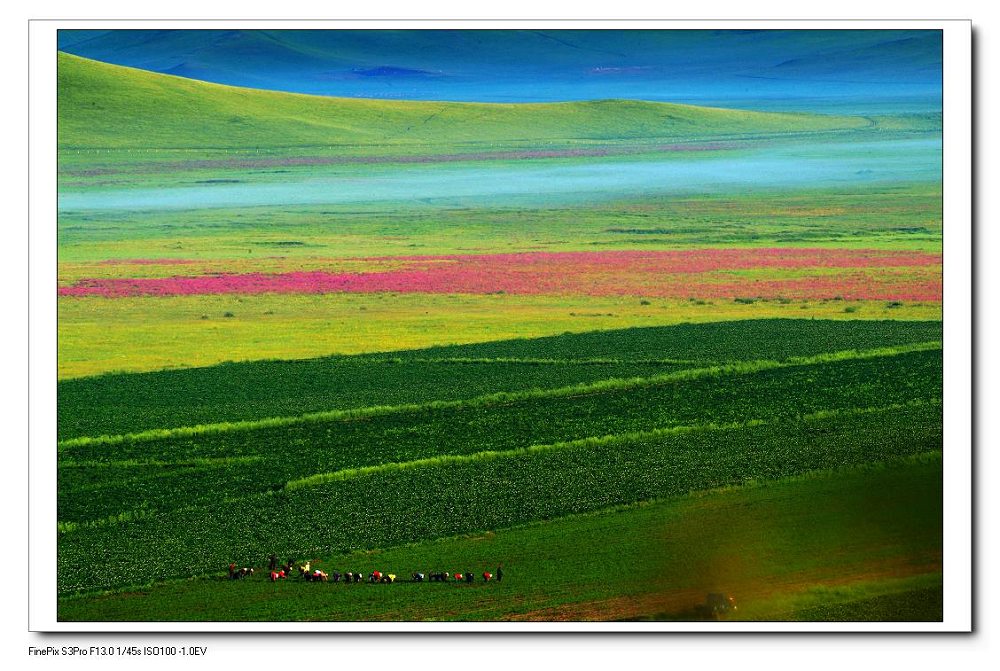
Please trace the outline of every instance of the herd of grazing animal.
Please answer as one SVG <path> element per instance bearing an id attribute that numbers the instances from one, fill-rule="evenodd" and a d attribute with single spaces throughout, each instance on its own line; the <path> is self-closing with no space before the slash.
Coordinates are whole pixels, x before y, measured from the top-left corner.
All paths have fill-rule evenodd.
<path id="1" fill-rule="evenodd" d="M 329 573 L 311 567 L 311 561 L 307 561 L 303 564 L 296 566 L 293 560 L 289 559 L 287 563 L 279 566 L 275 555 L 271 555 L 269 562 L 269 578 L 271 582 L 287 579 L 297 570 L 299 577 L 309 582 L 328 582 L 361 583 L 365 578 L 363 573 L 351 571 L 345 572 L 333 571 Z M 447 582 L 451 580 L 468 583 L 475 583 L 475 574 L 471 572 L 454 573 L 442 572 L 427 573 L 415 572 L 411 574 L 411 582 Z M 396 574 L 386 573 L 376 570 L 367 575 L 367 583 L 395 583 L 397 578 Z M 230 563 L 229 568 L 229 578 L 235 580 L 245 578 L 254 575 L 254 569 L 250 567 L 237 568 L 235 563 Z M 489 582 L 493 580 L 502 581 L 503 569 L 501 564 L 497 569 L 495 574 L 487 571 L 481 574 L 482 581 Z"/>

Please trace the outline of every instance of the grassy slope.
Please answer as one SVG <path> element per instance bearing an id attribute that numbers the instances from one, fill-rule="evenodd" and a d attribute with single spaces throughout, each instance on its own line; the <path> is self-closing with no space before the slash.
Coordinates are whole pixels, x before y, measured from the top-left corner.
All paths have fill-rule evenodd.
<path id="1" fill-rule="evenodd" d="M 473 585 L 401 584 L 389 586 L 314 584 L 294 581 L 272 585 L 260 575 L 241 583 L 209 578 L 156 585 L 142 591 L 61 599 L 59 609 L 61 620 L 237 620 L 634 619 L 688 619 L 707 591 L 726 591 L 738 598 L 740 619 L 813 620 L 817 619 L 940 620 L 941 458 L 928 456 L 883 468 L 866 468 L 800 477 L 759 486 L 717 491 L 471 536 L 455 537 L 386 550 L 324 557 L 314 564 L 327 570 L 391 571 L 406 577 L 411 571 L 492 571 L 500 561 L 505 567 L 505 582 Z"/>
<path id="2" fill-rule="evenodd" d="M 329 98 L 229 87 L 116 66 L 61 53 L 59 57 L 59 145 L 63 148 L 239 148 L 385 144 L 403 145 L 425 143 L 447 144 L 578 139 L 608 140 L 631 138 L 660 138 L 685 139 L 863 128 L 870 124 L 865 118 L 735 111 L 662 103 L 617 100 L 539 104 L 496 104 L 393 101 Z"/>

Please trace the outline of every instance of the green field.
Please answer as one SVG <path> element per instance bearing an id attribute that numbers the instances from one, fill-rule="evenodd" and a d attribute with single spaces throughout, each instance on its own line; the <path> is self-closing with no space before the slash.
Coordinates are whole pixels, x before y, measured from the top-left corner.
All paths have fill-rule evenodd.
<path id="1" fill-rule="evenodd" d="M 107 423 L 104 437 L 71 437 L 60 443 L 60 579 L 62 592 L 129 587 L 162 578 L 188 576 L 231 559 L 249 563 L 263 553 L 322 554 L 341 548 L 375 549 L 458 532 L 483 531 L 518 523 L 838 465 L 868 463 L 940 449 L 940 344 L 932 324 L 891 324 L 886 331 L 905 343 L 892 348 L 862 349 L 878 329 L 851 330 L 851 324 L 797 327 L 810 332 L 811 348 L 800 338 L 776 338 L 775 349 L 755 353 L 745 347 L 751 333 L 768 325 L 747 321 L 727 334 L 704 327 L 698 341 L 713 360 L 664 359 L 642 377 L 614 377 L 614 364 L 598 379 L 565 378 L 566 371 L 589 367 L 543 356 L 564 350 L 581 355 L 638 349 L 690 356 L 690 328 L 660 329 L 459 348 L 462 352 L 534 353 L 535 364 L 512 365 L 500 359 L 465 357 L 446 365 L 468 374 L 467 366 L 494 366 L 491 388 L 460 385 L 465 394 L 443 401 L 433 385 L 393 398 L 362 396 L 341 410 L 277 417 L 259 409 L 240 420 L 193 425 L 183 404 L 160 428 L 117 435 Z M 356 379 L 378 379 L 406 362 L 440 358 L 441 349 L 392 358 L 367 357 L 354 362 Z M 97 397 L 122 397 L 113 390 L 163 389 L 147 374 L 96 379 L 111 386 Z M 271 389 L 266 377 L 293 377 L 302 364 L 274 364 L 254 386 Z M 96 551 L 119 570 L 94 575 L 87 566 Z M 167 396 L 193 394 L 212 404 L 190 382 Z M 233 374 L 231 366 L 201 374 Z M 425 370 L 410 383 L 436 377 Z M 517 378 L 530 370 L 530 389 Z M 825 351 L 839 336 L 842 349 Z M 83 401 L 70 404 L 89 415 Z M 228 528 L 235 517 L 243 519 L 238 528 Z M 780 336 L 783 323 L 771 324 Z"/>
<path id="2" fill-rule="evenodd" d="M 222 572 L 196 580 L 165 582 L 142 590 L 63 599 L 59 608 L 65 621 L 392 620 L 558 620 L 699 619 L 696 607 L 710 590 L 733 593 L 739 608 L 729 619 L 813 620 L 935 620 L 941 617 L 941 564 L 940 457 L 931 455 L 882 467 L 835 471 L 657 501 L 471 535 L 458 536 L 382 550 L 315 556 L 314 564 L 328 571 L 393 571 L 406 581 L 414 571 L 492 571 L 502 561 L 505 573 L 503 583 L 358 585 L 312 584 L 297 580 L 273 584 L 261 575 L 239 582 L 222 579 Z"/>
<path id="3" fill-rule="evenodd" d="M 698 620 L 708 592 L 731 594 L 740 606 L 724 619 L 771 621 L 936 621 L 942 618 L 942 368 L 940 114 L 861 116 L 758 112 L 628 100 L 517 104 L 394 101 L 317 97 L 210 84 L 59 54 L 58 432 L 57 609 L 61 621 Z M 401 581 L 391 585 L 311 584 L 297 577 L 273 584 L 262 569 L 271 553 L 332 571 L 394 572 Z M 489 572 L 503 564 L 503 583 L 414 584 L 412 571 Z M 224 577 L 230 562 L 259 570 L 243 582 Z"/>
<path id="4" fill-rule="evenodd" d="M 80 436 L 112 435 L 225 421 L 232 422 L 325 411 L 470 398 L 498 392 L 562 387 L 605 379 L 649 377 L 688 368 L 703 368 L 728 362 L 770 360 L 780 361 L 832 351 L 863 350 L 938 341 L 942 338 L 941 322 L 776 320 L 755 320 L 604 331 L 393 352 L 389 355 L 367 355 L 284 361 L 249 362 L 138 375 L 112 374 L 63 381 L 59 388 L 59 437 L 64 440 Z"/>
<path id="5" fill-rule="evenodd" d="M 941 190 L 933 185 L 899 185 L 888 187 L 867 187 L 859 193 L 825 188 L 803 192 L 765 191 L 751 194 L 698 196 L 543 208 L 444 208 L 418 203 L 361 207 L 315 206 L 194 209 L 177 212 L 68 212 L 61 215 L 60 244 L 61 278 L 70 279 L 75 264 L 85 265 L 87 273 L 95 272 L 94 263 L 108 259 L 183 258 L 262 264 L 276 256 L 307 263 L 311 259 L 482 252 L 565 251 L 775 246 L 810 247 L 847 247 L 941 251 Z"/>
<path id="6" fill-rule="evenodd" d="M 118 372 L 135 372 L 207 366 L 224 362 L 282 359 L 307 359 L 330 354 L 348 355 L 447 345 L 650 326 L 733 321 L 812 318 L 845 321 L 923 320 L 940 328 L 941 304 L 894 304 L 883 302 L 808 301 L 760 301 L 752 303 L 693 299 L 685 301 L 652 300 L 645 306 L 640 298 L 457 296 L 403 294 L 290 296 L 266 295 L 250 298 L 227 296 L 60 300 L 60 378 L 76 378 Z"/>

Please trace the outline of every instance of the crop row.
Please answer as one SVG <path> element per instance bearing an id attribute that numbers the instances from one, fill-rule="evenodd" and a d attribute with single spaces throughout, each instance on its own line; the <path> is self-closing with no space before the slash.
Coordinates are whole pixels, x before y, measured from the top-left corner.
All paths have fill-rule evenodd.
<path id="1" fill-rule="evenodd" d="M 502 391 L 557 387 L 603 379 L 645 376 L 691 366 L 738 360 L 779 360 L 829 351 L 882 347 L 941 339 L 941 322 L 843 321 L 773 319 L 628 329 L 433 348 L 375 356 L 333 357 L 294 361 L 265 361 L 224 364 L 214 367 L 135 374 L 117 374 L 61 381 L 58 390 L 58 430 L 60 439 L 132 433 L 151 429 L 248 420 L 340 409 L 467 398 Z M 562 366 L 553 362 L 589 361 L 594 365 Z"/>
<path id="2" fill-rule="evenodd" d="M 687 370 L 661 378 L 609 382 L 584 388 L 572 387 L 513 396 L 494 396 L 449 404 L 444 403 L 261 426 L 252 429 L 171 435 L 107 442 L 65 443 L 60 451 L 58 520 L 78 523 L 107 518 L 135 508 L 141 502 L 159 511 L 279 488 L 287 481 L 312 474 L 441 456 L 516 449 L 538 444 L 684 425 L 743 422 L 749 419 L 794 418 L 824 409 L 873 407 L 941 397 L 941 350 L 932 350 L 805 364 L 746 363 L 733 365 L 727 375 L 714 368 L 699 377 Z"/>
<path id="3" fill-rule="evenodd" d="M 230 562 L 249 563 L 271 552 L 303 557 L 341 553 L 356 549 L 386 547 L 442 536 L 494 529 L 627 503 L 745 482 L 889 459 L 941 449 L 941 405 L 935 403 L 868 412 L 842 412 L 816 418 L 779 420 L 737 427 L 717 427 L 588 441 L 558 449 L 534 450 L 492 458 L 378 470 L 322 484 L 214 501 L 117 525 L 84 528 L 59 536 L 58 583 L 60 593 L 109 589 L 146 584 L 163 579 L 212 573 Z"/>

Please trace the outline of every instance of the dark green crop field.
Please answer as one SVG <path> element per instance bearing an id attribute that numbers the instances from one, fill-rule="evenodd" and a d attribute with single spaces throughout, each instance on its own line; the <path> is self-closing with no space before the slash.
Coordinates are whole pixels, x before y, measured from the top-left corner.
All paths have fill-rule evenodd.
<path id="1" fill-rule="evenodd" d="M 314 565 L 325 571 L 394 572 L 402 582 L 391 585 L 317 584 L 295 579 L 273 584 L 260 573 L 243 581 L 226 580 L 221 569 L 203 578 L 166 581 L 137 590 L 65 597 L 59 606 L 62 621 L 107 621 L 594 620 L 687 620 L 703 618 L 696 607 L 711 590 L 732 593 L 739 608 L 729 619 L 802 621 L 851 620 L 935 621 L 941 619 L 941 461 L 939 453 L 887 464 L 817 472 L 735 488 L 705 492 L 511 527 L 376 550 L 312 555 Z M 411 572 L 473 571 L 478 578 L 474 584 L 410 583 Z M 478 574 L 495 571 L 501 561 L 505 572 L 504 582 L 483 583 Z"/>
<path id="2" fill-rule="evenodd" d="M 396 352 L 389 355 L 338 357 L 293 361 L 262 361 L 140 374 L 112 374 L 60 381 L 58 392 L 59 439 L 132 433 L 143 430 L 259 419 L 333 410 L 470 398 L 497 392 L 560 387 L 612 378 L 648 377 L 686 368 L 697 368 L 735 361 L 782 360 L 836 351 L 863 350 L 941 340 L 941 322 L 789 320 L 763 319 L 725 323 L 686 324 L 670 327 L 637 328 Z"/>
<path id="3" fill-rule="evenodd" d="M 354 472 L 269 493 L 233 497 L 127 521 L 75 529 L 60 535 L 59 579 L 63 592 L 121 588 L 216 571 L 231 561 L 244 566 L 275 550 L 279 555 L 308 556 L 396 546 L 442 536 L 483 531 L 659 497 L 676 496 L 703 489 L 845 465 L 868 463 L 941 449 L 940 404 L 732 428 L 695 428 L 634 437 L 626 436 L 517 451 L 481 454 L 464 460 L 435 459 Z M 102 556 L 106 571 L 93 572 L 93 557 Z M 212 488 L 221 478 L 203 477 L 202 486 Z"/>
<path id="4" fill-rule="evenodd" d="M 357 415 L 342 413 L 330 418 L 290 418 L 270 426 L 220 424 L 203 432 L 141 435 L 119 440 L 67 441 L 60 452 L 60 520 L 65 523 L 91 523 L 134 510 L 135 490 L 143 491 L 145 507 L 163 511 L 196 503 L 208 505 L 219 498 L 274 490 L 287 481 L 315 474 L 446 456 L 511 450 L 539 444 L 663 428 L 744 422 L 752 419 L 793 418 L 825 410 L 879 407 L 940 398 L 941 390 L 932 373 L 940 367 L 939 349 L 833 363 L 799 364 L 757 371 L 754 367 L 727 375 L 715 369 L 695 369 L 705 374 L 685 373 L 521 394 L 490 396 L 448 403 L 393 407 Z M 895 374 L 902 365 L 927 383 L 917 386 Z"/>
<path id="5" fill-rule="evenodd" d="M 300 393 L 310 386 L 289 371 L 340 376 L 327 412 L 300 403 L 310 413 L 267 417 L 251 403 L 240 420 L 181 425 L 192 402 L 179 405 L 173 424 L 162 429 L 64 439 L 59 447 L 60 593 L 121 589 L 214 572 L 231 562 L 249 565 L 270 553 L 306 557 L 385 548 L 460 534 L 480 532 L 702 490 L 854 465 L 870 464 L 941 450 L 941 357 L 939 324 L 822 323 L 774 321 L 623 331 L 318 361 L 233 365 L 193 371 L 105 377 L 82 381 L 107 385 L 172 380 L 171 394 L 199 399 L 197 388 L 185 391 L 184 381 L 207 390 L 221 370 L 263 374 Z M 382 379 L 381 390 L 399 386 L 421 366 L 439 367 L 452 376 L 451 387 L 432 376 L 410 378 L 411 385 L 393 397 L 378 397 L 370 379 Z M 142 427 L 125 414 L 119 427 Z M 91 563 L 99 556 L 107 570 L 94 572 Z M 630 356 L 640 351 L 653 355 L 647 363 Z M 773 339 L 759 337 L 768 326 L 777 332 Z M 351 372 L 359 392 L 349 399 Z"/>

